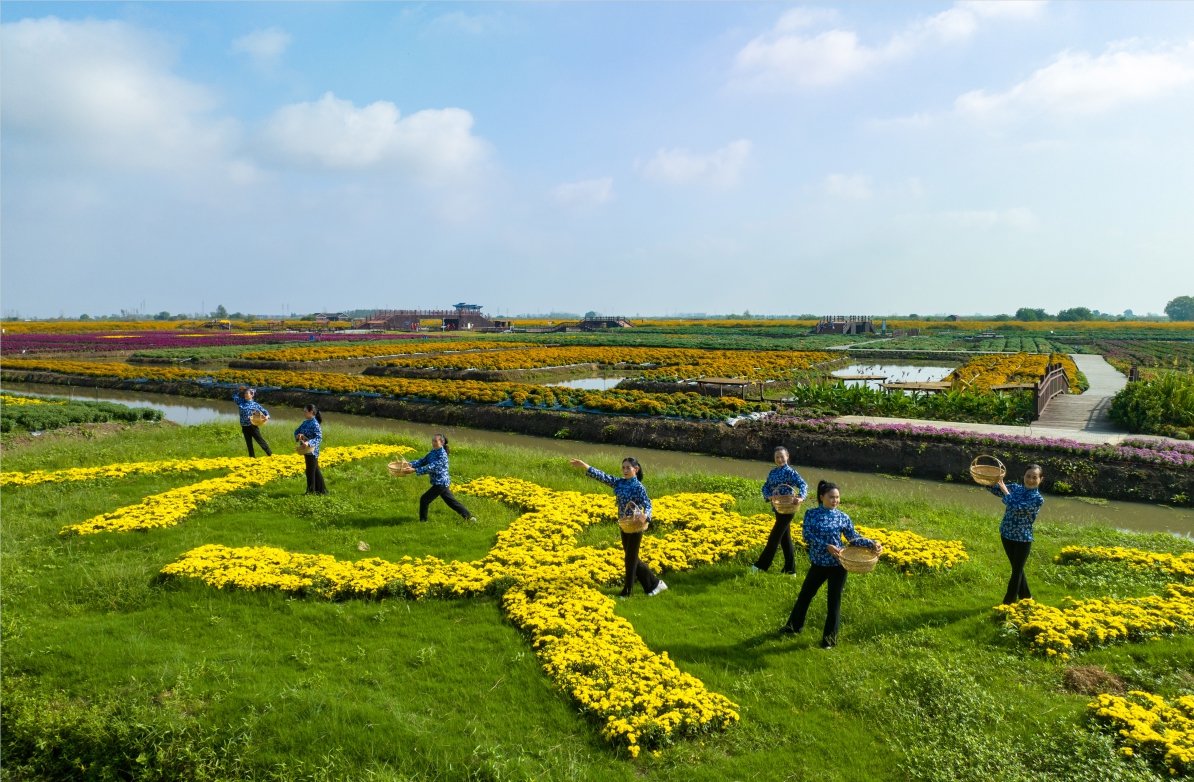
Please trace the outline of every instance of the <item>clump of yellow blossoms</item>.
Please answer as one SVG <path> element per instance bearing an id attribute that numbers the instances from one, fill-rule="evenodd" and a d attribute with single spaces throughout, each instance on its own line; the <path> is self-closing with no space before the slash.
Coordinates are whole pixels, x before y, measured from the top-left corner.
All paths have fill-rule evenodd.
<path id="1" fill-rule="evenodd" d="M 526 632 L 546 673 L 600 723 L 603 737 L 625 745 L 636 757 L 643 746 L 657 746 L 680 736 L 724 728 L 739 719 L 734 704 L 676 667 L 666 653 L 652 653 L 627 620 L 615 615 L 614 601 L 597 590 L 600 586 L 620 583 L 625 570 L 620 549 L 577 546 L 577 537 L 587 526 L 617 518 L 613 496 L 556 491 L 519 479 L 485 477 L 462 485 L 460 491 L 519 506 L 526 511 L 497 537 L 496 545 L 484 558 L 468 563 L 427 557 L 389 562 L 374 557 L 349 563 L 326 555 L 294 554 L 275 548 L 202 546 L 162 569 L 164 574 L 197 577 L 211 586 L 310 592 L 327 597 L 402 595 L 412 598 L 469 596 L 496 587 L 504 588 L 502 606 L 513 622 Z M 654 501 L 653 529 L 665 534 L 645 536 L 639 556 L 654 570 L 678 571 L 716 562 L 758 547 L 765 541 L 773 519 L 767 515 L 745 517 L 727 509 L 735 501 L 728 494 L 676 494 Z M 919 560 L 914 551 L 899 554 L 904 541 L 923 549 L 928 540 L 906 533 L 889 533 L 897 557 L 931 567 L 944 567 L 945 557 Z"/>
<path id="2" fill-rule="evenodd" d="M 973 358 L 949 376 L 954 390 L 989 392 L 995 386 L 1012 383 L 1036 383 L 1044 377 L 1048 365 L 1054 363 L 1062 364 L 1071 388 L 1071 393 L 1082 393 L 1077 387 L 1077 366 L 1068 355 L 1056 353 L 1049 355 L 1020 352 L 1012 355 L 986 355 Z"/>
<path id="3" fill-rule="evenodd" d="M 65 401 L 49 401 L 34 397 L 17 396 L 9 394 L 4 394 L 0 393 L 0 404 L 12 406 L 40 405 L 51 404 L 65 404 Z"/>
<path id="4" fill-rule="evenodd" d="M 247 488 L 261 486 L 274 480 L 299 474 L 304 470 L 304 459 L 294 453 L 258 459 L 248 457 L 206 458 L 113 464 L 99 467 L 46 471 L 0 473 L 0 486 L 28 486 L 51 482 L 64 482 L 123 477 L 135 474 L 158 474 L 229 469 L 229 474 L 147 497 L 138 504 L 124 507 L 63 528 L 62 534 L 89 534 L 101 532 L 141 531 L 175 525 L 205 502 L 216 496 Z M 326 467 L 362 458 L 407 453 L 414 449 L 403 446 L 373 444 L 323 449 L 320 457 L 321 465 Z"/>
<path id="5" fill-rule="evenodd" d="M 1194 577 L 1194 552 L 1178 555 L 1145 551 L 1137 549 L 1121 547 L 1100 547 L 1065 546 L 1053 561 L 1057 563 L 1078 563 L 1096 561 L 1124 562 L 1134 567 L 1158 569 L 1172 575 L 1188 578 Z"/>
<path id="6" fill-rule="evenodd" d="M 1117 642 L 1150 640 L 1166 635 L 1194 632 L 1194 587 L 1175 584 L 1169 584 L 1165 595 L 1122 599 L 1109 598 L 1080 600 L 1066 598 L 1060 608 L 1043 605 L 1030 599 L 1007 605 L 995 606 L 995 610 L 1004 616 L 1005 626 L 1029 640 L 1030 648 L 1035 652 L 1068 658 L 1071 651 Z"/>
<path id="7" fill-rule="evenodd" d="M 1159 696 L 1142 691 L 1130 691 L 1127 698 L 1103 693 L 1087 705 L 1096 719 L 1115 730 L 1123 743 L 1121 751 L 1127 757 L 1139 752 L 1152 756 L 1166 767 L 1170 775 L 1185 774 L 1194 770 L 1194 696 L 1180 696 L 1171 702 Z"/>

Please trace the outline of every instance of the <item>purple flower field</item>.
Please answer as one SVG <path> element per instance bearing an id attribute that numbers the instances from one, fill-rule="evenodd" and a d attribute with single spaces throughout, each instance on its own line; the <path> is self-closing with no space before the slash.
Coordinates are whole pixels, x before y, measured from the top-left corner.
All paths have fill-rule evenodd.
<path id="1" fill-rule="evenodd" d="M 1127 440 L 1119 445 L 1083 443 L 1069 439 L 981 433 L 940 427 L 906 424 L 842 423 L 824 418 L 804 418 L 792 416 L 778 416 L 766 419 L 770 422 L 807 431 L 945 441 L 980 446 L 997 446 L 1055 451 L 1112 461 L 1146 462 L 1194 470 L 1194 443 L 1175 443 L 1137 439 Z"/>
<path id="2" fill-rule="evenodd" d="M 376 339 L 393 340 L 425 337 L 414 335 L 388 334 L 337 334 L 317 333 L 315 341 L 310 340 L 313 333 L 291 332 L 259 333 L 215 332 L 177 332 L 143 331 L 136 332 L 87 333 L 83 334 L 22 334 L 6 335 L 0 343 L 0 352 L 4 355 L 34 354 L 49 352 L 65 353 L 143 350 L 200 347 L 317 342 L 365 341 Z"/>

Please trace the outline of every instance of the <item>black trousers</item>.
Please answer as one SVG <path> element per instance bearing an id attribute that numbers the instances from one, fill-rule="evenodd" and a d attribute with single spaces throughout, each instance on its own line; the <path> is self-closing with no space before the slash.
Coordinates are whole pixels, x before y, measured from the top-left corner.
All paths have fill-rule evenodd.
<path id="1" fill-rule="evenodd" d="M 328 492 L 319 465 L 317 456 L 309 454 L 304 455 L 307 487 L 306 494 L 317 494 L 326 495 Z"/>
<path id="2" fill-rule="evenodd" d="M 754 566 L 765 572 L 771 566 L 778 547 L 783 549 L 784 560 L 783 574 L 795 574 L 795 556 L 793 543 L 790 530 L 790 526 L 795 514 L 782 514 L 776 513 L 776 519 L 764 549 Z"/>
<path id="3" fill-rule="evenodd" d="M 467 520 L 472 517 L 471 512 L 461 503 L 455 497 L 448 486 L 440 486 L 432 485 L 429 490 L 421 496 L 420 501 L 419 517 L 421 521 L 427 521 L 429 506 L 438 497 L 442 497 L 445 503 L 453 510 Z"/>
<path id="4" fill-rule="evenodd" d="M 267 456 L 272 456 L 272 452 L 268 444 L 263 437 L 258 426 L 250 425 L 241 427 L 248 450 L 249 457 L 255 457 L 254 444 L 254 439 L 260 444 Z"/>
<path id="5" fill-rule="evenodd" d="M 633 533 L 621 532 L 621 540 L 625 556 L 625 572 L 624 585 L 621 595 L 628 597 L 632 594 L 636 578 L 646 593 L 652 592 L 659 585 L 659 578 L 638 558 L 643 536 L 643 532 Z"/>
<path id="6" fill-rule="evenodd" d="M 828 567 L 812 564 L 804 580 L 796 603 L 788 621 L 788 626 L 797 631 L 803 630 L 808 607 L 823 583 L 828 582 L 828 611 L 822 639 L 831 644 L 836 643 L 840 625 L 840 612 L 842 595 L 848 572 L 840 565 Z"/>
<path id="7" fill-rule="evenodd" d="M 1032 542 L 1026 542 L 1014 541 L 1001 537 L 1002 543 L 1011 565 L 1011 575 L 1003 602 L 1003 604 L 1011 604 L 1023 599 L 1030 599 L 1031 595 L 1025 573 L 1025 566 L 1031 550 Z"/>

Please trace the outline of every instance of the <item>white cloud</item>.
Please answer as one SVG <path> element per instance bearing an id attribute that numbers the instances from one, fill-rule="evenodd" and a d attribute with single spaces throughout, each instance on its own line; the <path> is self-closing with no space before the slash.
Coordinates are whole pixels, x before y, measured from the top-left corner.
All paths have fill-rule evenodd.
<path id="1" fill-rule="evenodd" d="M 870 177 L 858 174 L 849 176 L 841 174 L 830 174 L 825 180 L 825 190 L 828 194 L 836 197 L 862 200 L 871 198 L 873 194 Z"/>
<path id="2" fill-rule="evenodd" d="M 603 178 L 562 184 L 553 189 L 553 196 L 560 203 L 566 206 L 581 208 L 593 208 L 614 200 L 613 183 L 612 176 Z"/>
<path id="3" fill-rule="evenodd" d="M 1006 118 L 1024 113 L 1044 113 L 1073 115 L 1092 114 L 1110 110 L 1122 104 L 1160 98 L 1194 81 L 1194 43 L 1181 47 L 1146 51 L 1134 50 L 1129 42 L 1112 46 L 1105 54 L 1095 57 L 1082 53 L 1063 52 L 1050 64 L 1005 92 L 995 93 L 977 90 L 959 96 L 955 102 L 955 109 L 962 114 L 980 118 Z"/>
<path id="4" fill-rule="evenodd" d="M 280 108 L 266 123 L 262 132 L 263 148 L 282 160 L 297 165 L 329 169 L 354 170 L 385 168 L 406 171 L 427 179 L 435 180 L 467 173 L 484 160 L 488 151 L 487 142 L 471 133 L 474 120 L 470 112 L 457 108 L 423 110 L 406 117 L 390 101 L 378 101 L 361 108 L 328 92 L 319 101 L 291 104 Z"/>
<path id="5" fill-rule="evenodd" d="M 771 31 L 752 40 L 736 54 L 734 68 L 745 88 L 763 90 L 780 90 L 803 86 L 820 86 L 840 83 L 882 64 L 909 56 L 927 44 L 935 42 L 953 42 L 966 39 L 978 29 L 980 19 L 997 17 L 1025 19 L 1035 16 L 1043 4 L 1034 2 L 978 3 L 960 3 L 936 15 L 913 22 L 882 45 L 870 46 L 861 43 L 856 32 L 842 29 L 830 29 L 815 34 L 805 33 L 805 29 L 832 17 L 822 11 L 799 8 L 783 14 Z"/>
<path id="6" fill-rule="evenodd" d="M 719 186 L 728 186 L 736 183 L 751 151 L 751 141 L 741 138 L 709 154 L 692 153 L 685 149 L 658 150 L 655 157 L 643 164 L 636 161 L 635 166 L 646 178 L 657 181 L 678 184 L 709 184 Z"/>
<path id="7" fill-rule="evenodd" d="M 235 120 L 211 118 L 210 113 L 218 103 L 211 90 L 170 73 L 173 52 L 156 39 L 120 21 L 66 21 L 48 17 L 2 25 L 4 83 L 2 111 L 4 134 L 29 148 L 52 154 L 55 160 L 75 160 L 103 166 L 140 169 L 173 169 L 192 168 L 224 161 L 240 130 Z"/>
<path id="8" fill-rule="evenodd" d="M 232 52 L 247 54 L 260 62 L 270 62 L 280 57 L 288 47 L 291 41 L 291 36 L 283 30 L 277 27 L 272 27 L 262 30 L 258 30 L 236 39 L 232 43 Z"/>

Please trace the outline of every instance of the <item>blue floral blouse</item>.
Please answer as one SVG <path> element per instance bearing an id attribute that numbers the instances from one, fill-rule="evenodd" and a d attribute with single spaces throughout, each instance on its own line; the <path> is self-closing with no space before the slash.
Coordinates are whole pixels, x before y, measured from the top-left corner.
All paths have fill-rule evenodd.
<path id="1" fill-rule="evenodd" d="M 320 423 L 313 418 L 304 420 L 294 432 L 296 439 L 299 434 L 305 435 L 307 444 L 315 447 L 312 455 L 318 458 L 319 454 L 319 448 L 322 437 L 322 433 Z"/>
<path id="2" fill-rule="evenodd" d="M 448 453 L 441 447 L 434 449 L 424 457 L 411 463 L 418 475 L 430 474 L 430 485 L 435 486 L 450 486 L 449 465 Z"/>
<path id="3" fill-rule="evenodd" d="M 587 472 L 588 476 L 613 487 L 620 516 L 630 515 L 631 505 L 637 505 L 649 519 L 652 515 L 652 504 L 644 485 L 636 478 L 616 478 L 594 467 L 590 467 Z"/>
<path id="4" fill-rule="evenodd" d="M 1007 486 L 1010 493 L 1005 496 L 998 486 L 989 487 L 989 491 L 1003 500 L 1006 508 L 1000 527 L 1000 535 L 1006 539 L 1019 542 L 1033 542 L 1033 526 L 1044 501 L 1043 497 L 1038 489 L 1028 489 L 1021 485 L 1013 483 Z"/>
<path id="5" fill-rule="evenodd" d="M 807 497 L 808 488 L 806 483 L 796 470 L 789 465 L 785 464 L 771 470 L 762 488 L 762 493 L 764 500 L 768 500 L 775 492 L 777 488 L 785 484 L 793 487 L 799 497 L 803 498 Z"/>
<path id="6" fill-rule="evenodd" d="M 851 545 L 874 548 L 875 542 L 862 536 L 857 533 L 849 516 L 839 509 L 829 509 L 820 505 L 806 511 L 803 518 L 802 536 L 807 548 L 809 560 L 812 564 L 827 567 L 840 566 L 839 561 L 827 550 L 826 545 L 842 546 L 843 534 Z"/>
<path id="7" fill-rule="evenodd" d="M 241 398 L 239 390 L 233 393 L 232 398 L 239 408 L 240 426 L 248 426 L 252 425 L 250 418 L 251 414 L 256 411 L 268 416 L 268 411 L 254 400 Z"/>

